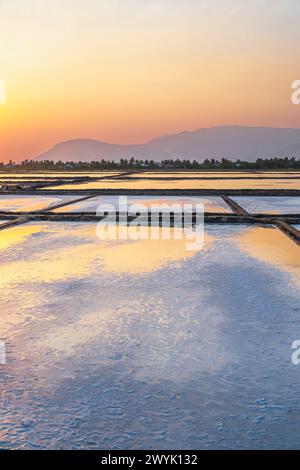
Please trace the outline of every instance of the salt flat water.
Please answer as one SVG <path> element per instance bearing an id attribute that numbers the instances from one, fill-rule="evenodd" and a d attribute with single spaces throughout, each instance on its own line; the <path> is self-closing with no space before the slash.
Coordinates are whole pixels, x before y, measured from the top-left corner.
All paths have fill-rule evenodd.
<path id="1" fill-rule="evenodd" d="M 118 179 L 111 180 L 106 179 L 84 183 L 66 184 L 58 186 L 52 186 L 46 189 L 50 191 L 58 189 L 64 190 L 81 189 L 89 190 L 90 189 L 141 189 L 201 189 L 243 189 L 300 189 L 300 179 L 244 179 L 239 180 L 226 178 L 226 179 L 215 180 L 195 179 L 189 178 L 185 180 L 173 180 L 169 178 L 169 180 L 160 180 L 133 178 L 126 180 Z"/>
<path id="2" fill-rule="evenodd" d="M 178 171 L 174 172 L 168 171 L 162 172 L 164 171 L 134 173 L 125 177 L 132 178 L 174 178 L 172 179 L 181 178 L 209 178 L 213 177 L 220 178 L 228 178 L 235 177 L 242 178 L 257 177 L 261 178 L 266 177 L 298 177 L 300 176 L 300 172 L 292 171 L 275 171 L 271 172 L 261 171 L 219 171 Z"/>
<path id="3" fill-rule="evenodd" d="M 44 209 L 49 208 L 53 206 L 62 202 L 66 202 L 76 198 L 73 196 L 55 196 L 57 195 L 49 196 L 31 196 L 20 194 L 19 195 L 1 194 L 0 197 L 0 211 L 32 211 Z"/>
<path id="4" fill-rule="evenodd" d="M 57 171 L 49 172 L 21 172 L 17 173 L 5 172 L 0 172 L 0 181 L 12 179 L 13 180 L 23 179 L 26 180 L 37 179 L 58 178 L 56 179 L 63 178 L 75 178 L 88 176 L 90 177 L 94 177 L 113 176 L 122 172 L 118 171 L 114 171 L 80 172 L 61 172 Z"/>
<path id="5" fill-rule="evenodd" d="M 101 178 L 105 176 L 111 176 L 120 175 L 129 171 L 133 171 L 132 175 L 131 173 L 123 176 L 131 179 L 142 178 L 170 178 L 174 179 L 179 178 L 198 178 L 213 177 L 226 178 L 237 177 L 242 178 L 257 177 L 261 178 L 266 177 L 300 177 L 300 171 L 281 171 L 275 170 L 270 172 L 264 171 L 253 171 L 249 170 L 241 171 L 221 171 L 217 170 L 213 171 L 193 171 L 153 171 L 129 170 L 120 170 L 100 171 L 71 171 L 17 172 L 0 172 L 0 180 L 23 180 L 58 178 L 73 178 L 84 177 Z"/>
<path id="6" fill-rule="evenodd" d="M 1 313 L 0 336 L 7 346 L 7 364 L 0 367 L 0 448 L 53 449 L 128 449 L 157 449 L 299 448 L 300 368 L 291 364 L 292 342 L 300 337 L 300 249 L 277 229 L 246 226 L 206 226 L 205 247 L 192 252 L 185 249 L 184 240 L 99 241 L 95 234 L 95 223 L 30 223 L 3 231 L 0 235 L 0 309 Z"/>
<path id="7" fill-rule="evenodd" d="M 246 210 L 252 213 L 258 213 L 281 214 L 300 214 L 300 197 L 280 197 L 282 196 L 274 197 L 270 196 L 266 197 L 255 197 L 245 196 L 235 197 L 234 195 L 233 199 Z"/>
<path id="8" fill-rule="evenodd" d="M 182 208 L 190 206 L 195 210 L 196 204 L 201 204 L 206 212 L 231 212 L 231 210 L 221 197 L 181 197 L 177 196 L 173 197 L 161 196 L 130 196 L 126 199 L 129 209 L 131 205 L 143 205 L 145 208 L 155 210 L 155 205 L 160 205 L 163 210 L 169 210 L 169 205 L 175 204 L 181 206 Z M 112 209 L 119 210 L 119 204 L 123 199 L 119 199 L 118 196 L 97 196 L 97 197 L 76 203 L 53 211 L 56 212 L 65 212 L 66 210 L 73 213 L 80 212 L 96 212 L 99 206 L 104 204 L 108 204 L 112 205 Z"/>

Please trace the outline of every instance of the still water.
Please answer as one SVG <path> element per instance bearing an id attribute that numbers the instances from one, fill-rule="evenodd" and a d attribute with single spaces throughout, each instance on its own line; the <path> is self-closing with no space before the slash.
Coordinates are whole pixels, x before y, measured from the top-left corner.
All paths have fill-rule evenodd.
<path id="1" fill-rule="evenodd" d="M 53 223 L 19 225 L 0 233 L 0 309 L 1 313 L 0 336 L 7 346 L 7 364 L 0 366 L 0 447 L 38 449 L 85 448 L 124 449 L 129 448 L 190 449 L 231 448 L 300 448 L 299 418 L 300 370 L 291 363 L 291 343 L 300 337 L 300 249 L 277 230 L 258 227 L 207 226 L 204 247 L 193 252 L 186 251 L 184 240 L 97 240 L 94 223 Z"/>

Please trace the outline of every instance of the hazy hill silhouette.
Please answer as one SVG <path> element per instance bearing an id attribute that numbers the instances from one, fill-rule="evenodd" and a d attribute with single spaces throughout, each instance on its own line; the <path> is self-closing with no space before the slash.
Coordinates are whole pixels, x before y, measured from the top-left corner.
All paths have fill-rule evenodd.
<path id="1" fill-rule="evenodd" d="M 243 160 L 254 161 L 258 158 L 287 157 L 300 158 L 300 129 L 256 127 L 228 126 L 205 128 L 190 132 L 186 131 L 178 134 L 162 136 L 144 144 L 134 145 L 117 145 L 90 139 L 83 139 L 71 140 L 59 143 L 49 150 L 38 156 L 36 160 L 71 161 L 86 161 L 106 159 L 117 161 L 123 158 L 151 159 L 157 161 L 164 159 L 173 158 L 196 160 L 201 162 L 206 158 L 213 158 L 217 159 L 226 158 L 233 160 L 239 159 Z"/>

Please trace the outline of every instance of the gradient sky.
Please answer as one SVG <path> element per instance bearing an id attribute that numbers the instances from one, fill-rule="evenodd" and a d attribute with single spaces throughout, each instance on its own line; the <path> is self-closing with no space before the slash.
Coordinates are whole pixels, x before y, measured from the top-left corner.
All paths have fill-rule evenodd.
<path id="1" fill-rule="evenodd" d="M 261 125 L 281 127 L 300 127 L 300 107 L 291 104 L 291 83 L 300 77 L 300 0 L 63 0 L 0 0 L 0 78 L 7 83 L 7 105 L 0 105 L 0 160 L 29 158 L 38 154 L 60 141 L 75 138 L 91 138 L 118 143 L 140 143 L 162 134 L 218 125 Z"/>

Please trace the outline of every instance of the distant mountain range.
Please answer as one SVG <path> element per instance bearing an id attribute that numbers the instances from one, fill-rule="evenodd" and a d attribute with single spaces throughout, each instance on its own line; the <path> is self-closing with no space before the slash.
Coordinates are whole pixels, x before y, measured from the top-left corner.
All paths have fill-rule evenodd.
<path id="1" fill-rule="evenodd" d="M 205 128 L 190 132 L 186 131 L 178 134 L 162 136 L 144 144 L 132 145 L 117 145 L 90 139 L 71 140 L 59 143 L 49 150 L 35 158 L 36 160 L 71 161 L 97 161 L 102 159 L 118 161 L 122 158 L 150 159 L 157 161 L 173 158 L 196 160 L 201 162 L 207 158 L 214 158 L 219 160 L 224 157 L 233 160 L 242 159 L 240 160 L 254 161 L 258 158 L 285 157 L 291 157 L 300 158 L 300 129 L 230 126 L 221 126 L 219 127 Z"/>

